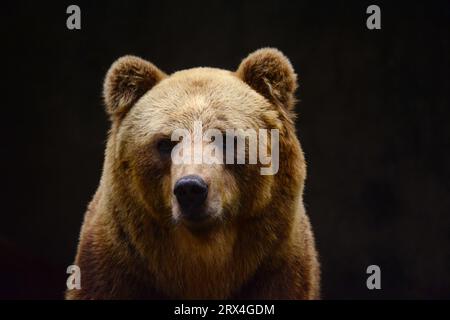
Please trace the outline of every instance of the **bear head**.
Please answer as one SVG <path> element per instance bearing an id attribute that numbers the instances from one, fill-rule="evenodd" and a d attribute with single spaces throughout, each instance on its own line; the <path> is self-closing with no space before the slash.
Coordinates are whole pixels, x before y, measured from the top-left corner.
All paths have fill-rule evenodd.
<path id="1" fill-rule="evenodd" d="M 230 235 L 236 233 L 240 225 L 248 225 L 252 220 L 270 216 L 273 223 L 267 227 L 268 233 L 286 229 L 281 225 L 288 223 L 301 201 L 305 176 L 305 164 L 302 151 L 295 132 L 294 118 L 295 91 L 297 87 L 297 78 L 289 60 L 277 49 L 265 48 L 256 51 L 243 60 L 236 71 L 230 71 L 212 68 L 197 68 L 181 71 L 168 75 L 146 60 L 133 56 L 126 56 L 119 59 L 112 65 L 106 76 L 104 84 L 104 99 L 107 112 L 111 120 L 111 128 L 107 147 L 103 181 L 123 208 L 116 218 L 132 236 L 132 240 L 145 251 L 146 235 L 150 233 L 154 235 L 170 229 L 175 233 L 188 234 L 193 237 L 207 235 L 211 237 L 227 230 Z M 274 160 L 273 154 L 278 153 L 278 164 L 262 163 L 260 155 L 262 149 Z M 209 154 L 209 162 L 195 160 L 198 145 L 203 148 L 203 154 Z M 249 132 L 255 133 L 256 148 L 251 144 Z M 271 174 L 263 173 L 263 169 L 271 166 L 276 169 Z M 240 160 L 236 161 L 239 154 L 238 141 L 243 141 Z M 230 149 L 234 163 L 227 162 L 226 156 Z M 184 160 L 194 161 L 174 161 L 177 154 Z M 277 132 L 277 144 L 273 144 L 275 133 Z M 178 131 L 182 132 L 175 139 L 173 134 Z M 257 155 L 251 160 L 250 151 Z M 266 135 L 260 135 L 261 130 L 265 130 Z M 235 134 L 229 140 L 232 130 Z M 211 135 L 203 136 L 208 131 Z"/>

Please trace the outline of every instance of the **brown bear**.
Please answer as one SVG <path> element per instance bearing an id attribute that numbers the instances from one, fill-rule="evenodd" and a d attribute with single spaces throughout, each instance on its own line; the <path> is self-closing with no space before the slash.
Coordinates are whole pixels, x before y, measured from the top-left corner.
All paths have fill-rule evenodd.
<path id="1" fill-rule="evenodd" d="M 277 49 L 263 48 L 249 55 L 235 72 L 212 68 L 194 68 L 167 75 L 149 62 L 135 56 L 125 56 L 115 62 L 106 75 L 103 92 L 107 112 L 111 121 L 102 176 L 97 191 L 88 207 L 82 228 L 75 263 L 81 269 L 81 288 L 66 291 L 66 299 L 319 299 L 320 270 L 312 230 L 303 205 L 303 193 L 306 170 L 305 158 L 296 135 L 294 110 L 297 78 L 289 60 Z M 203 129 L 214 128 L 223 132 L 229 129 L 277 129 L 279 133 L 279 168 L 275 174 L 260 174 L 261 163 L 221 164 L 174 164 L 172 156 L 176 144 L 170 136 L 176 128 L 184 128 L 192 132 L 194 121 L 201 121 Z M 272 153 L 268 139 L 264 145 Z M 249 151 L 248 140 L 244 150 Z"/>

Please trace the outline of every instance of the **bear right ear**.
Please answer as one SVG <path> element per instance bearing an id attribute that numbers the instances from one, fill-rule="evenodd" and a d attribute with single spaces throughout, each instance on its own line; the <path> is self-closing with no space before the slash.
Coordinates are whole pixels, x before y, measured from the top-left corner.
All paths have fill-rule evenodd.
<path id="1" fill-rule="evenodd" d="M 120 118 L 127 113 L 132 106 L 149 90 L 159 82 L 166 76 L 164 73 L 151 63 L 145 60 L 135 56 L 123 56 L 113 63 L 106 75 L 103 90 L 103 95 L 107 112 L 112 118 Z"/>

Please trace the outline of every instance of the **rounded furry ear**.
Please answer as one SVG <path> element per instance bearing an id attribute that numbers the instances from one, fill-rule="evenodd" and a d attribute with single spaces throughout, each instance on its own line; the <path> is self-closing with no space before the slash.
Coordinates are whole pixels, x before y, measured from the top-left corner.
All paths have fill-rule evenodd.
<path id="1" fill-rule="evenodd" d="M 295 101 L 294 94 L 297 87 L 297 76 L 288 58 L 281 52 L 274 48 L 263 48 L 252 53 L 242 61 L 236 73 L 238 77 L 263 96 L 273 103 L 278 104 L 288 110 L 293 109 Z"/>
<path id="2" fill-rule="evenodd" d="M 151 63 L 145 60 L 135 56 L 124 56 L 114 62 L 107 73 L 104 81 L 103 94 L 107 112 L 112 117 L 119 118 L 128 112 L 131 107 L 149 90 L 166 76 L 164 73 Z"/>

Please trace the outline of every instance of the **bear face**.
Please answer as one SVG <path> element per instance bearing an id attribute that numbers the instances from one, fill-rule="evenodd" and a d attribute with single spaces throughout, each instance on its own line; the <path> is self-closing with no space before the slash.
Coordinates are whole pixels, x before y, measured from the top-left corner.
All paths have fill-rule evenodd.
<path id="1" fill-rule="evenodd" d="M 288 59 L 279 50 L 267 48 L 251 53 L 234 72 L 211 68 L 195 68 L 168 75 L 149 62 L 137 57 L 127 56 L 116 61 L 106 75 L 104 86 L 104 100 L 111 122 L 101 183 L 85 217 L 76 263 L 86 270 L 84 277 L 94 283 L 108 283 L 113 279 L 115 289 L 86 285 L 82 293 L 74 293 L 74 297 L 124 297 L 139 296 L 129 282 L 137 283 L 145 293 L 152 288 L 161 295 L 153 293 L 145 296 L 181 298 L 274 297 L 296 298 L 317 296 L 318 270 L 312 236 L 303 206 L 302 195 L 306 169 L 303 153 L 295 133 L 293 109 L 297 84 L 296 75 Z M 252 150 L 264 150 L 271 156 L 271 163 L 260 160 L 250 161 Z M 195 161 L 199 144 L 211 161 Z M 263 170 L 274 163 L 274 154 L 278 154 L 278 164 L 272 174 L 263 174 Z M 245 136 L 247 132 L 255 132 L 256 149 Z M 187 155 L 190 161 L 178 163 L 175 159 L 177 154 Z M 260 277 L 265 282 L 254 286 L 248 285 Z M 174 139 L 174 133 L 180 130 L 188 134 Z M 258 133 L 262 130 L 270 131 L 265 138 Z M 229 140 L 230 130 L 237 133 Z M 214 134 L 205 138 L 204 131 Z M 228 161 L 229 149 L 233 162 Z M 242 149 L 236 150 L 240 140 Z M 121 273 L 125 270 L 129 280 Z M 272 129 L 278 133 L 272 136 Z"/>
<path id="2" fill-rule="evenodd" d="M 171 134 L 181 127 L 192 133 L 195 122 L 201 123 L 203 130 L 213 129 L 225 133 L 229 129 L 278 129 L 284 134 L 289 134 L 285 126 L 292 126 L 293 93 L 296 88 L 296 76 L 288 60 L 276 49 L 264 49 L 254 53 L 243 61 L 237 72 L 208 68 L 199 68 L 181 71 L 168 76 L 151 64 L 139 58 L 130 56 L 122 58 L 111 67 L 105 82 L 105 98 L 107 109 L 113 122 L 112 145 L 117 177 L 122 183 L 130 197 L 160 223 L 172 224 L 180 222 L 195 230 L 220 224 L 225 220 L 246 218 L 246 215 L 256 214 L 273 199 L 275 185 L 275 176 L 259 174 L 260 164 L 175 164 L 169 155 L 176 144 L 171 142 Z M 207 190 L 206 198 L 198 212 L 206 218 L 193 222 L 184 218 L 180 202 L 174 192 L 177 183 L 185 176 L 198 177 Z M 296 138 L 292 136 L 288 139 L 282 138 L 286 145 L 282 150 L 283 155 L 290 152 L 284 149 L 297 147 Z M 300 160 L 294 158 L 288 159 L 290 163 Z M 202 141 L 203 146 L 209 143 Z"/>

